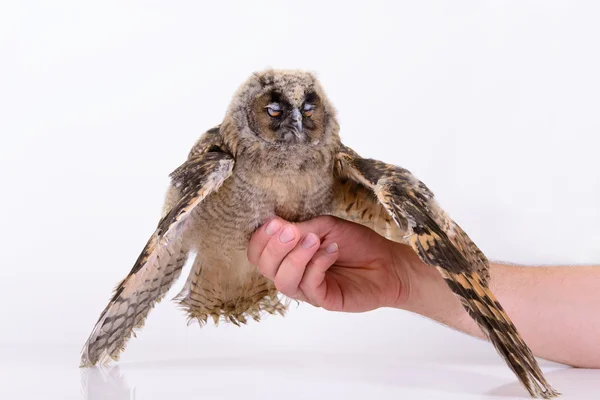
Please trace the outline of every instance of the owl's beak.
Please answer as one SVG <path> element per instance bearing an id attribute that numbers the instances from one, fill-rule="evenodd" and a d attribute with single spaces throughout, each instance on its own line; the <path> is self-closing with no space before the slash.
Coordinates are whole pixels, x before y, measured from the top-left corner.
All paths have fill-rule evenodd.
<path id="1" fill-rule="evenodd" d="M 298 131 L 298 134 L 302 132 L 302 115 L 298 109 L 296 108 L 294 108 L 292 112 L 292 118 L 296 127 Z"/>

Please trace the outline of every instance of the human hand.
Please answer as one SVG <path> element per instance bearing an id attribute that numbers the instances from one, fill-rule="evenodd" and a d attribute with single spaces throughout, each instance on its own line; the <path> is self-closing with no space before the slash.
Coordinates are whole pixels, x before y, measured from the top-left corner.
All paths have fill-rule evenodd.
<path id="1" fill-rule="evenodd" d="M 248 258 L 252 264 L 257 265 L 261 273 L 274 282 L 278 290 L 286 295 L 332 311 L 361 312 L 383 307 L 394 307 L 414 312 L 471 335 L 484 338 L 484 334 L 464 309 L 436 269 L 423 263 L 409 246 L 389 241 L 364 226 L 330 216 L 321 216 L 309 221 L 293 224 L 276 217 L 255 231 L 248 245 Z M 599 267 L 523 267 L 491 263 L 492 289 L 536 355 L 550 360 L 584 368 L 600 368 L 600 361 L 595 333 L 598 329 L 585 329 L 591 334 L 582 336 L 581 323 L 597 326 L 599 318 L 592 318 L 589 305 L 598 302 L 593 288 L 600 278 Z M 569 307 L 555 308 L 557 297 Z M 555 324 L 557 312 L 563 324 Z M 547 310 L 552 310 L 552 318 L 548 318 Z"/>
<path id="2" fill-rule="evenodd" d="M 359 224 L 330 216 L 321 216 L 312 220 L 293 224 L 277 217 L 267 222 L 254 233 L 248 245 L 248 258 L 251 263 L 258 266 L 261 274 L 273 281 L 278 290 L 289 297 L 304 301 L 331 311 L 362 312 L 382 307 L 397 307 L 407 300 L 408 292 L 408 272 L 403 257 L 398 257 L 399 245 L 384 238 L 370 229 Z"/>

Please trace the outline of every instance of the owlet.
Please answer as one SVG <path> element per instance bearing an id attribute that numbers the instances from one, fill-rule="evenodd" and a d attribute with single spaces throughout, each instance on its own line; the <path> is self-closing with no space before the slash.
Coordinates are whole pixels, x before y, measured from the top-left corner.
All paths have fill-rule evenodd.
<path id="1" fill-rule="evenodd" d="M 267 70 L 252 75 L 236 92 L 221 124 L 205 132 L 192 148 L 186 161 L 171 173 L 171 185 L 167 193 L 162 218 L 128 275 L 118 285 L 109 303 L 101 314 L 82 352 L 82 366 L 91 366 L 100 361 L 116 360 L 135 328 L 141 328 L 150 310 L 165 294 L 178 277 L 189 253 L 196 253 L 190 275 L 177 299 L 191 317 L 205 323 L 209 318 L 240 324 L 250 317 L 258 321 L 262 313 L 285 313 L 286 304 L 272 282 L 263 277 L 248 260 L 246 248 L 250 236 L 265 220 L 276 215 L 294 223 L 327 214 L 364 224 L 389 239 L 407 243 L 425 263 L 437 269 L 451 290 L 455 294 L 532 396 L 548 398 L 558 394 L 546 381 L 532 353 L 499 303 L 488 288 L 489 268 L 488 260 L 467 235 L 438 205 L 432 192 L 406 169 L 363 157 L 341 143 L 335 111 L 314 74 L 300 71 Z"/>

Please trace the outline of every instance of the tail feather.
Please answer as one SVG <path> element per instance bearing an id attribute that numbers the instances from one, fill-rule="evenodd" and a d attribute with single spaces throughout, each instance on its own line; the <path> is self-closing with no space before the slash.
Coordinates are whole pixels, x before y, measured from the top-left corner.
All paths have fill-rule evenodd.
<path id="1" fill-rule="evenodd" d="M 234 264 L 239 268 L 221 268 L 215 265 L 203 266 L 203 257 L 197 257 L 186 284 L 180 293 L 174 298 L 187 314 L 189 322 L 197 320 L 202 327 L 211 318 L 217 326 L 220 321 L 229 322 L 239 326 L 247 323 L 249 317 L 259 322 L 263 313 L 286 315 L 287 304 L 282 300 L 273 284 L 257 272 L 253 266 L 250 270 L 252 274 L 245 277 L 241 282 L 229 273 L 240 275 L 247 266 L 246 264 Z"/>
<path id="2" fill-rule="evenodd" d="M 469 314 L 477 323 L 509 366 L 532 396 L 546 399 L 558 396 L 560 394 L 546 381 L 540 368 L 530 349 L 520 336 L 516 328 L 495 297 L 477 273 L 453 273 L 439 267 L 439 271 L 452 291 L 459 297 L 463 306 Z"/>

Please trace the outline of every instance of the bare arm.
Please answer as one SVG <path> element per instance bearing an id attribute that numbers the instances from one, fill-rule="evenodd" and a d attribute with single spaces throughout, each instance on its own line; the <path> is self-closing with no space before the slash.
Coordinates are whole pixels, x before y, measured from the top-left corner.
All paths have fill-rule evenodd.
<path id="1" fill-rule="evenodd" d="M 474 336 L 483 337 L 483 333 L 465 311 L 434 268 L 423 264 L 410 247 L 387 240 L 369 229 L 354 223 L 330 217 L 320 217 L 296 225 L 277 218 L 256 231 L 248 245 L 248 259 L 258 267 L 263 275 L 274 281 L 277 288 L 286 295 L 332 311 L 363 312 L 382 307 L 393 307 L 417 313 Z M 491 264 L 491 288 L 536 356 L 578 367 L 600 368 L 600 267 L 528 267 Z M 282 235 L 285 230 L 291 235 Z"/>
<path id="2" fill-rule="evenodd" d="M 498 264 L 492 263 L 491 268 L 491 288 L 511 318 L 524 339 L 530 346 L 535 355 L 554 361 L 585 368 L 600 368 L 600 267 L 589 266 L 579 267 L 527 267 Z M 435 270 L 424 265 L 407 246 L 396 245 L 396 264 L 401 264 L 396 268 L 406 268 L 411 276 L 409 293 L 407 301 L 395 306 L 426 316 L 458 330 L 477 337 L 483 337 L 483 333 L 466 313 L 459 302 L 445 286 L 443 280 Z"/>

